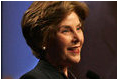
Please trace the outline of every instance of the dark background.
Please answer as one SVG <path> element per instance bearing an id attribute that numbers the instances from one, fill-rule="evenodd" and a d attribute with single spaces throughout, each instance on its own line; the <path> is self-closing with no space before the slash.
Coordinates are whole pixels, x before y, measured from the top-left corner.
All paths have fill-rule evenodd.
<path id="1" fill-rule="evenodd" d="M 99 78 L 106 79 L 116 79 L 117 77 L 117 1 L 87 1 L 84 3 L 87 3 L 89 7 L 89 16 L 86 20 L 85 25 L 85 32 L 84 30 L 85 38 L 85 42 L 82 50 L 81 57 L 82 55 L 81 61 L 80 63 L 75 65 L 70 68 L 75 75 L 79 78 L 87 78 L 88 73 L 89 75 L 89 77 L 96 74 Z M 18 78 L 23 74 L 29 71 L 30 70 L 37 64 L 38 60 L 33 56 L 31 51 L 29 47 L 28 47 L 22 34 L 21 27 L 21 20 L 24 13 L 31 4 L 33 2 L 23 1 L 2 1 L 2 48 L 2 56 L 1 54 L 2 60 L 2 64 L 1 69 L 2 73 L 2 78 Z"/>

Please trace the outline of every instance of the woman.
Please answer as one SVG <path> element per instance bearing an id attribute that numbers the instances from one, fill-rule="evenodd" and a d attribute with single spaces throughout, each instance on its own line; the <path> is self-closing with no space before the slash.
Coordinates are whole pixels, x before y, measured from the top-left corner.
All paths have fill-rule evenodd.
<path id="1" fill-rule="evenodd" d="M 25 38 L 27 43 L 31 48 L 33 52 L 34 55 L 40 60 L 37 66 L 32 70 L 21 77 L 21 78 L 30 79 L 46 79 L 50 78 L 55 79 L 75 78 L 75 77 L 68 69 L 68 67 L 75 63 L 79 63 L 81 57 L 80 56 L 81 49 L 84 41 L 83 28 L 83 23 L 88 14 L 88 8 L 85 3 L 78 2 L 72 1 L 39 1 L 41 2 L 36 1 L 38 2 L 33 2 L 31 6 L 29 8 L 25 13 L 23 17 L 22 24 L 22 28 L 23 34 Z"/>

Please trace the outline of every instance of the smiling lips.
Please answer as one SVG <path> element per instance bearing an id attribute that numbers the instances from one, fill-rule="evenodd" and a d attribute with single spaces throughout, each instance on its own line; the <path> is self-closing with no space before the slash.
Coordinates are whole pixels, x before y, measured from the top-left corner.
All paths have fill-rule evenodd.
<path id="1" fill-rule="evenodd" d="M 71 47 L 67 49 L 68 51 L 68 52 L 72 53 L 79 54 L 79 52 L 80 52 L 78 47 Z"/>

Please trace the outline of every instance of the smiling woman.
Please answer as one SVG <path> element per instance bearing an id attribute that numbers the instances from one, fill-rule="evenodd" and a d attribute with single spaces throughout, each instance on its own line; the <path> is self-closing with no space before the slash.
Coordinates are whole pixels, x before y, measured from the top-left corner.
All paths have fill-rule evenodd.
<path id="1" fill-rule="evenodd" d="M 32 70 L 21 77 L 26 79 L 33 78 L 41 79 L 54 78 L 58 79 L 61 78 L 63 79 L 68 78 L 75 78 L 75 77 L 68 69 L 69 66 L 80 61 L 81 55 L 80 57 L 81 51 L 81 49 L 84 41 L 83 28 L 83 23 L 88 14 L 88 8 L 85 3 L 72 1 L 38 1 L 37 2 L 33 2 L 32 4 L 29 8 L 25 13 L 23 17 L 22 24 L 22 28 L 23 34 L 25 38 L 27 43 L 31 48 L 33 52 L 34 55 L 40 60 L 37 66 Z"/>
<path id="2" fill-rule="evenodd" d="M 62 65 L 63 63 L 63 66 L 66 66 L 76 62 L 77 64 L 80 60 L 80 53 L 82 46 L 82 45 L 84 41 L 83 31 L 82 30 L 78 24 L 80 25 L 81 23 L 79 20 L 79 19 L 76 13 L 74 12 L 71 13 L 63 20 L 62 21 L 59 25 L 58 27 L 59 27 L 58 31 L 56 33 L 56 37 L 53 37 L 55 38 L 51 40 L 50 38 L 51 41 L 48 42 L 50 42 L 48 47 L 47 48 L 49 47 L 51 49 L 48 49 L 48 57 L 50 57 L 49 61 L 53 63 L 54 64 Z M 54 58 L 57 57 L 55 61 L 54 61 L 53 57 Z M 81 29 L 78 29 L 79 28 Z M 54 54 L 55 53 L 57 54 Z M 51 54 L 53 55 L 50 55 Z"/>

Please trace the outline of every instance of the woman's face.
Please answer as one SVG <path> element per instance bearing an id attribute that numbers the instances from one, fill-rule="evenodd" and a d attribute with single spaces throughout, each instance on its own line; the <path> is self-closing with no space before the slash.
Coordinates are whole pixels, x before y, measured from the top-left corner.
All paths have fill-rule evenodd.
<path id="1" fill-rule="evenodd" d="M 81 24 L 79 19 L 76 13 L 74 12 L 73 12 L 67 16 L 59 25 L 58 27 L 59 29 L 56 34 L 55 38 L 51 40 L 51 41 L 48 47 L 48 52 L 49 56 L 48 54 L 50 60 L 55 62 L 59 64 L 60 65 L 70 65 L 72 63 L 78 63 L 80 60 L 81 49 L 83 44 L 84 40 L 83 32 L 81 28 Z"/>

